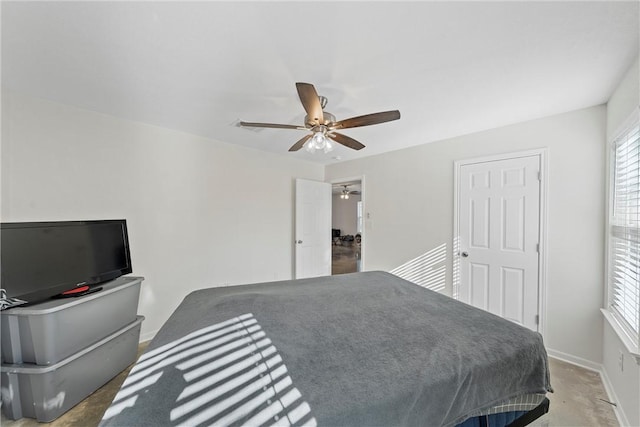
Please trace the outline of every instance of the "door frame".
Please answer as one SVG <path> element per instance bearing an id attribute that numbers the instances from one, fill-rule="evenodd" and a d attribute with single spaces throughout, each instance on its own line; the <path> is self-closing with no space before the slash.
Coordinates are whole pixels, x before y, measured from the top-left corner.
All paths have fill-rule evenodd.
<path id="1" fill-rule="evenodd" d="M 460 180 L 461 167 L 466 165 L 535 156 L 539 157 L 540 165 L 540 195 L 539 218 L 539 252 L 538 275 L 538 313 L 539 317 L 538 330 L 544 338 L 546 334 L 547 281 L 548 250 L 547 252 L 548 237 L 548 154 L 547 147 L 529 150 L 492 155 L 475 158 L 454 161 L 454 202 L 453 211 L 454 215 L 453 222 L 454 227 L 452 247 L 453 273 L 453 297 L 459 300 L 460 276 L 459 232 Z"/>
<path id="2" fill-rule="evenodd" d="M 365 266 L 365 255 L 366 251 L 365 248 L 366 244 L 367 226 L 366 228 L 367 220 L 367 216 L 365 196 L 365 175 L 354 176 L 337 178 L 332 179 L 328 182 L 333 185 L 338 184 L 345 182 L 356 181 L 361 181 L 361 197 L 363 217 L 363 229 L 361 237 L 360 256 L 360 271 L 366 271 Z M 333 203 L 333 196 L 332 201 Z"/>

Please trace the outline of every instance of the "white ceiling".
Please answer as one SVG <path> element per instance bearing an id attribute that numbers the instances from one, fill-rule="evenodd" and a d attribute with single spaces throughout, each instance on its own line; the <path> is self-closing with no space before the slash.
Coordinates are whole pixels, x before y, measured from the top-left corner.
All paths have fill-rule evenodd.
<path id="1" fill-rule="evenodd" d="M 639 9 L 638 1 L 542 2 L 396 2 L 218 2 L 2 2 L 2 84 L 6 88 L 127 119 L 184 131 L 222 141 L 326 164 L 389 151 L 604 103 L 638 53 Z M 294 84 L 300 81 L 314 84 L 319 94 L 330 99 L 326 109 L 339 119 L 398 108 L 403 116 L 399 121 L 342 131 L 368 146 L 359 152 L 340 147 L 330 154 L 288 153 L 288 149 L 305 131 L 272 129 L 252 130 L 235 126 L 239 120 L 302 125 L 304 114 Z"/>

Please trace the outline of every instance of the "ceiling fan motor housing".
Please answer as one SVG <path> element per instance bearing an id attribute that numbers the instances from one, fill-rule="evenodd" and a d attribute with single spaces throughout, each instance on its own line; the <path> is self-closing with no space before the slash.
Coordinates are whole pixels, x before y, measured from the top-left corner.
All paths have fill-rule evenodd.
<path id="1" fill-rule="evenodd" d="M 319 124 L 327 126 L 332 123 L 336 123 L 336 119 L 334 115 L 328 112 L 323 111 L 323 115 L 324 121 L 325 122 L 321 123 L 316 122 L 315 117 L 314 119 L 310 119 L 308 115 L 305 116 L 305 123 L 307 128 L 312 128 L 318 125 Z"/>

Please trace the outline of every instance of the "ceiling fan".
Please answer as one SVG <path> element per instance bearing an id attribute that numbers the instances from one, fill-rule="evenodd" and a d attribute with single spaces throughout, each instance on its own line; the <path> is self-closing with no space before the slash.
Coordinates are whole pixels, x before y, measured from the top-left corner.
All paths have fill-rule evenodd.
<path id="1" fill-rule="evenodd" d="M 361 193 L 360 191 L 354 190 L 348 190 L 348 185 L 342 185 L 343 189 L 340 193 L 340 198 L 343 199 L 349 199 L 349 196 L 352 195 L 360 195 Z"/>
<path id="2" fill-rule="evenodd" d="M 306 144 L 307 151 L 323 150 L 327 152 L 333 149 L 332 141 L 353 149 L 359 150 L 365 147 L 361 142 L 335 131 L 339 130 L 377 124 L 400 119 L 400 112 L 396 110 L 374 113 L 337 121 L 334 115 L 323 110 L 327 103 L 327 98 L 318 95 L 313 85 L 308 83 L 297 82 L 296 87 L 300 100 L 306 112 L 304 126 L 281 124 L 248 122 L 240 121 L 240 126 L 247 127 L 256 127 L 305 130 L 312 131 L 289 148 L 289 151 L 298 151 Z"/>

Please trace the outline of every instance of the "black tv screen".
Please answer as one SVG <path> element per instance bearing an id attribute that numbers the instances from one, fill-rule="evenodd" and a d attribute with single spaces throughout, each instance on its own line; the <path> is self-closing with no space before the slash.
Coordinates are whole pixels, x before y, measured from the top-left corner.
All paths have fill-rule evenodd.
<path id="1" fill-rule="evenodd" d="M 19 298 L 30 303 L 38 302 L 74 288 L 86 285 L 95 285 L 132 272 L 126 220 L 117 220 L 1 223 L 0 235 L 0 254 L 1 288 L 5 290 L 8 297 Z"/>

